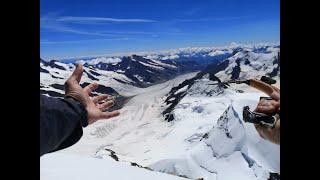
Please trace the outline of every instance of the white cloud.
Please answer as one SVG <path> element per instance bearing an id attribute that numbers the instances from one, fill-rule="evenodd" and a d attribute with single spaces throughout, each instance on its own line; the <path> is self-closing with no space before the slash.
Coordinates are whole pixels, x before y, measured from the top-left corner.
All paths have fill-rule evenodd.
<path id="1" fill-rule="evenodd" d="M 67 41 L 40 41 L 40 44 L 46 45 L 57 44 L 68 44 L 85 43 L 101 41 L 113 41 L 130 40 L 134 38 L 129 38 L 123 37 L 125 38 L 107 38 L 97 39 L 83 40 Z"/>
<path id="2" fill-rule="evenodd" d="M 116 64 L 122 61 L 120 60 L 122 59 L 115 57 L 116 58 L 110 57 L 111 58 L 105 57 L 98 57 L 96 58 L 88 61 L 86 62 L 90 65 L 97 64 L 100 62 L 110 64 Z"/>
<path id="3" fill-rule="evenodd" d="M 63 16 L 65 17 L 60 17 L 56 20 L 62 22 L 80 23 L 98 23 L 104 22 L 111 23 L 109 22 L 124 23 L 144 23 L 155 22 L 155 20 L 143 19 L 125 19 L 119 18 L 101 17 L 83 17 L 67 16 Z"/>
<path id="4" fill-rule="evenodd" d="M 247 16 L 239 16 L 235 17 L 221 17 L 207 18 L 191 19 L 176 19 L 176 21 L 181 22 L 199 22 L 214 21 L 222 21 L 237 20 L 243 19 L 249 17 Z"/>
<path id="5" fill-rule="evenodd" d="M 78 60 L 77 59 L 76 64 L 82 64 L 82 65 L 86 63 L 86 61 L 84 60 Z"/>
<path id="6" fill-rule="evenodd" d="M 58 16 L 55 14 L 51 13 L 43 16 L 40 19 L 40 24 L 41 30 L 45 30 L 57 32 L 71 33 L 76 34 L 85 35 L 98 36 L 126 38 L 127 37 L 122 37 L 125 35 L 117 34 L 106 33 L 102 32 L 94 31 L 83 30 L 69 26 L 73 23 L 87 24 L 106 23 L 140 23 L 155 22 L 154 20 L 144 19 L 122 19 L 118 18 L 100 17 L 86 17 L 64 16 Z"/>

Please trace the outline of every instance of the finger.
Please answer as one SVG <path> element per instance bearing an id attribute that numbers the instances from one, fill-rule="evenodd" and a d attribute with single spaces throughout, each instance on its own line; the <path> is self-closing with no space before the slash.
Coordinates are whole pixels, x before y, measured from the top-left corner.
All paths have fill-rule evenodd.
<path id="1" fill-rule="evenodd" d="M 108 98 L 110 96 L 106 94 L 101 94 L 103 95 L 94 96 L 92 99 L 92 100 L 95 104 L 100 102 Z"/>
<path id="2" fill-rule="evenodd" d="M 273 99 L 277 101 L 280 100 L 280 93 L 276 91 L 274 91 L 274 92 L 270 94 L 270 97 Z"/>
<path id="3" fill-rule="evenodd" d="M 258 106 L 255 111 L 261 113 L 274 113 L 275 111 L 276 110 L 272 107 L 274 106 Z"/>
<path id="4" fill-rule="evenodd" d="M 70 77 L 70 79 L 75 80 L 79 83 L 81 79 L 83 72 L 83 68 L 82 64 L 78 64 L 77 63 L 76 68 Z"/>
<path id="5" fill-rule="evenodd" d="M 271 102 L 271 103 L 274 107 L 275 109 L 279 109 L 280 107 L 280 102 L 274 101 Z"/>
<path id="6" fill-rule="evenodd" d="M 263 133 L 263 127 L 260 127 L 262 126 L 258 124 L 254 124 L 255 127 L 257 131 L 261 138 L 265 139 L 265 137 Z"/>
<path id="7" fill-rule="evenodd" d="M 101 118 L 106 119 L 107 119 L 118 116 L 119 114 L 120 116 L 120 112 L 118 111 L 113 111 L 111 112 L 102 112 L 101 114 Z"/>
<path id="8" fill-rule="evenodd" d="M 89 94 L 93 91 L 98 88 L 98 84 L 96 83 L 92 83 L 88 85 L 84 88 L 84 91 L 88 94 Z"/>
<path id="9" fill-rule="evenodd" d="M 105 102 L 101 104 L 100 103 L 98 108 L 102 111 L 108 108 L 113 106 L 114 105 L 114 101 L 109 101 Z"/>
<path id="10" fill-rule="evenodd" d="M 264 106 L 268 104 L 268 101 L 264 99 L 263 99 L 259 101 L 258 106 Z"/>
<path id="11" fill-rule="evenodd" d="M 271 136 L 273 132 L 273 129 L 266 127 L 263 126 L 259 124 L 254 124 L 256 129 L 257 129 L 258 132 L 260 136 L 264 139 L 270 139 Z"/>
<path id="12" fill-rule="evenodd" d="M 275 105 L 280 103 L 274 100 L 266 100 L 264 99 L 260 101 L 259 104 L 259 105 L 266 106 Z"/>
<path id="13" fill-rule="evenodd" d="M 280 89 L 275 86 L 272 86 L 272 87 L 276 92 L 280 93 Z"/>

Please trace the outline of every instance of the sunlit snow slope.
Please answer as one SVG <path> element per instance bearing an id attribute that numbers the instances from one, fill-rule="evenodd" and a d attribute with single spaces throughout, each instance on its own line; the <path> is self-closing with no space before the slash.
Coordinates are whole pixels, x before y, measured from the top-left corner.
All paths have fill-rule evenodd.
<path id="1" fill-rule="evenodd" d="M 104 75 L 98 77 L 98 83 L 112 88 L 121 96 L 130 97 L 123 105 L 120 116 L 104 121 L 100 121 L 84 129 L 84 134 L 81 140 L 73 146 L 64 150 L 46 155 L 41 158 L 41 179 L 67 179 L 72 176 L 78 179 L 152 179 L 170 179 L 174 178 L 209 179 L 278 179 L 280 172 L 280 147 L 260 138 L 253 125 L 242 121 L 242 107 L 248 105 L 254 109 L 262 93 L 245 85 L 232 85 L 228 88 L 218 85 L 208 85 L 219 81 L 228 79 L 259 78 L 264 74 L 277 80 L 278 88 L 280 77 L 279 56 L 280 49 L 279 45 L 265 46 L 247 46 L 233 45 L 231 46 L 211 50 L 185 49 L 170 52 L 170 56 L 193 54 L 200 56 L 201 52 L 210 52 L 215 55 L 227 52 L 232 54 L 218 63 L 214 63 L 198 72 L 184 73 L 161 83 L 144 88 L 140 87 L 136 84 L 125 83 L 112 79 L 113 75 L 121 77 L 124 81 L 127 77 L 111 71 Z M 51 84 L 63 84 L 64 79 L 52 78 L 52 75 L 66 78 L 72 71 L 74 65 L 66 65 L 70 67 L 67 72 L 55 67 L 43 66 L 50 73 L 43 73 L 41 79 L 42 89 L 49 88 L 56 90 Z M 155 59 L 161 63 L 162 58 L 169 54 L 160 53 L 143 56 L 146 58 Z M 94 82 L 86 73 L 82 81 L 89 82 Z M 94 67 L 94 71 L 102 74 L 107 71 Z M 90 66 L 84 68 L 90 73 Z M 64 63 L 55 62 L 64 67 Z M 170 176 L 155 171 L 171 174 Z M 74 174 L 79 170 L 79 175 Z"/>

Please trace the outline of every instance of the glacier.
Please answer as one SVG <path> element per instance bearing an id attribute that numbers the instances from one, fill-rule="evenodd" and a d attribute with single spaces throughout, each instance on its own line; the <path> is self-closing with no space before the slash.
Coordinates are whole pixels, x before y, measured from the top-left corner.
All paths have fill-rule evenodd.
<path id="1" fill-rule="evenodd" d="M 213 56 L 231 52 L 231 56 L 225 57 L 225 67 L 212 74 L 218 79 L 212 78 L 209 71 L 203 70 L 184 73 L 168 80 L 142 88 L 126 82 L 133 81 L 122 73 L 96 68 L 84 67 L 88 74 L 84 74 L 83 82 L 94 82 L 88 75 L 89 74 L 98 79 L 98 83 L 113 88 L 119 95 L 130 97 L 120 110 L 121 115 L 110 120 L 104 121 L 99 121 L 84 129 L 84 134 L 81 140 L 73 146 L 63 150 L 45 155 L 40 158 L 40 172 L 41 179 L 107 179 L 204 179 L 208 180 L 223 179 L 272 179 L 274 175 L 280 174 L 280 146 L 271 143 L 261 138 L 252 124 L 245 123 L 242 118 L 242 108 L 247 105 L 253 110 L 257 104 L 260 96 L 266 95 L 243 84 L 236 84 L 227 88 L 217 85 L 208 85 L 217 82 L 217 79 L 228 80 L 236 73 L 237 78 L 258 78 L 262 75 L 270 74 L 276 69 L 273 78 L 277 80 L 276 86 L 280 87 L 280 71 L 277 58 L 280 51 L 278 45 L 271 46 L 262 44 L 253 46 L 245 46 L 233 43 L 232 47 L 208 48 L 188 48 L 166 52 L 152 53 L 143 57 L 153 59 L 146 64 L 150 69 L 154 66 L 169 67 L 176 67 L 161 60 L 166 55 L 176 59 L 176 55 L 198 55 L 204 52 Z M 42 89 L 54 91 L 63 95 L 63 89 L 57 89 L 53 84 L 63 84 L 74 68 L 73 64 L 54 62 L 66 70 L 55 67 L 39 65 L 49 73 L 41 73 L 40 85 Z M 168 122 L 163 113 L 172 103 L 176 102 L 169 112 L 173 119 Z M 95 59 L 92 64 L 99 63 L 99 61 L 109 61 L 104 59 Z M 232 54 L 231 49 L 240 48 L 242 49 Z M 117 58 L 116 62 L 110 59 L 111 63 L 121 63 Z M 235 72 L 235 67 L 239 67 L 241 71 Z M 102 75 L 97 77 L 92 71 Z M 261 47 L 264 51 L 260 51 Z"/>

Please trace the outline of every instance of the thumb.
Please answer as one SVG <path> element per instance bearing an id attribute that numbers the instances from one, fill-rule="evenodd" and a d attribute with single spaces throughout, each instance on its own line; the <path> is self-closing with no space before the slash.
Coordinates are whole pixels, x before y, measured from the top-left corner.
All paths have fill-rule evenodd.
<path id="1" fill-rule="evenodd" d="M 82 64 L 78 64 L 77 63 L 76 68 L 70 77 L 70 79 L 74 79 L 79 83 L 81 79 L 83 72 L 83 68 Z"/>

